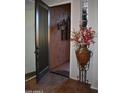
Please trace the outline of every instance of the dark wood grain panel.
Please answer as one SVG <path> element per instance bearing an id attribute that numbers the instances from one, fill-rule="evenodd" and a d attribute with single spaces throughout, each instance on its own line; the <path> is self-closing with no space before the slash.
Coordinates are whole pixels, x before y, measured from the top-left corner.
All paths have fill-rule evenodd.
<path id="1" fill-rule="evenodd" d="M 58 17 L 64 15 L 69 15 L 70 17 L 71 8 L 70 10 L 71 5 L 69 4 L 64 4 L 66 5 L 62 5 L 53 7 L 50 8 L 50 60 L 51 58 L 50 63 L 50 68 L 53 68 L 64 63 L 65 62 L 69 62 L 70 60 L 70 42 L 69 38 L 68 40 L 61 40 L 61 30 L 58 30 L 57 27 L 57 23 Z M 69 30 L 68 32 L 70 32 Z"/>

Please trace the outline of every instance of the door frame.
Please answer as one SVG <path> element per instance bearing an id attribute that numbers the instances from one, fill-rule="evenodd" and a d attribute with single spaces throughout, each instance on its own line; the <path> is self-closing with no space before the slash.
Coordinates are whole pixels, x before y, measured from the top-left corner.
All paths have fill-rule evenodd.
<path id="1" fill-rule="evenodd" d="M 38 72 L 37 72 L 37 58 L 36 57 L 38 56 L 36 54 L 37 54 L 37 43 L 36 42 L 37 42 L 37 32 L 38 32 L 38 28 L 36 24 L 38 23 L 36 22 L 36 17 L 37 15 L 36 15 L 36 5 L 38 2 L 41 2 L 43 4 L 43 6 L 48 8 L 48 57 L 49 59 L 48 59 L 48 67 L 44 69 L 43 73 L 47 73 L 48 71 L 51 71 L 50 66 L 49 65 L 51 60 L 52 60 L 50 59 L 51 57 L 50 57 L 50 9 L 49 9 L 51 7 L 61 6 L 61 5 L 70 4 L 70 11 L 71 11 L 71 2 L 68 2 L 69 3 L 57 4 L 57 5 L 51 6 L 49 7 L 48 5 L 46 5 L 43 1 L 40 0 L 35 0 L 35 62 L 36 63 L 35 66 L 36 66 L 36 75 L 37 75 Z M 38 81 L 39 81 L 38 79 L 37 76 L 36 76 L 36 80 L 38 84 Z M 69 69 L 69 77 L 70 77 L 70 69 Z M 43 75 L 42 75 L 42 70 L 40 74 L 41 74 L 41 78 Z M 70 21 L 71 21 L 71 18 L 72 16 L 70 15 Z M 70 28 L 71 28 L 71 22 L 70 22 Z M 71 35 L 71 29 L 70 29 L 70 35 Z M 70 67 L 70 62 L 69 62 L 69 67 Z M 45 5 L 45 6 L 44 5 Z M 71 44 L 70 44 L 71 45 Z"/>

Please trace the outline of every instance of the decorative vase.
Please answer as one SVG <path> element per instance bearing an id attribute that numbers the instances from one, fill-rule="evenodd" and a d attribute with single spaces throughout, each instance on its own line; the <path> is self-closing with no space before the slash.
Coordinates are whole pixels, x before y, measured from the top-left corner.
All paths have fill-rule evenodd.
<path id="1" fill-rule="evenodd" d="M 75 51 L 77 59 L 77 60 L 80 66 L 84 67 L 88 62 L 90 58 L 90 52 L 87 47 L 87 45 L 82 46 L 84 47 L 80 47 Z"/>

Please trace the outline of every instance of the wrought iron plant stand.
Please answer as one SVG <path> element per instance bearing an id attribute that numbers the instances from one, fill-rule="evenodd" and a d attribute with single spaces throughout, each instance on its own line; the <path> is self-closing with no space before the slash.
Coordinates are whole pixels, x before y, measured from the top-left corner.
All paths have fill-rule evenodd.
<path id="1" fill-rule="evenodd" d="M 81 66 L 79 63 L 79 81 L 82 83 L 88 83 L 87 76 L 87 72 L 89 69 L 90 63 L 90 59 L 89 60 L 88 62 L 85 66 Z M 90 58 L 92 57 L 93 56 L 93 52 L 91 50 L 90 52 Z"/>

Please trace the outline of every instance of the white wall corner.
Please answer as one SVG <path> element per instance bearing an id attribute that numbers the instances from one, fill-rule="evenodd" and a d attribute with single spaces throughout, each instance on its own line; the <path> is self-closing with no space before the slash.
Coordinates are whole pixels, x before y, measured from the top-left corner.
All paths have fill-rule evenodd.
<path id="1" fill-rule="evenodd" d="M 81 13 L 80 8 L 80 0 L 71 0 L 71 30 L 72 32 L 75 28 L 76 31 L 79 31 L 80 28 L 79 27 L 81 17 L 80 14 Z M 75 79 L 73 80 L 78 80 L 79 74 L 79 70 L 76 57 L 75 52 L 74 45 L 73 47 L 72 43 L 71 41 L 70 50 L 70 78 Z"/>

